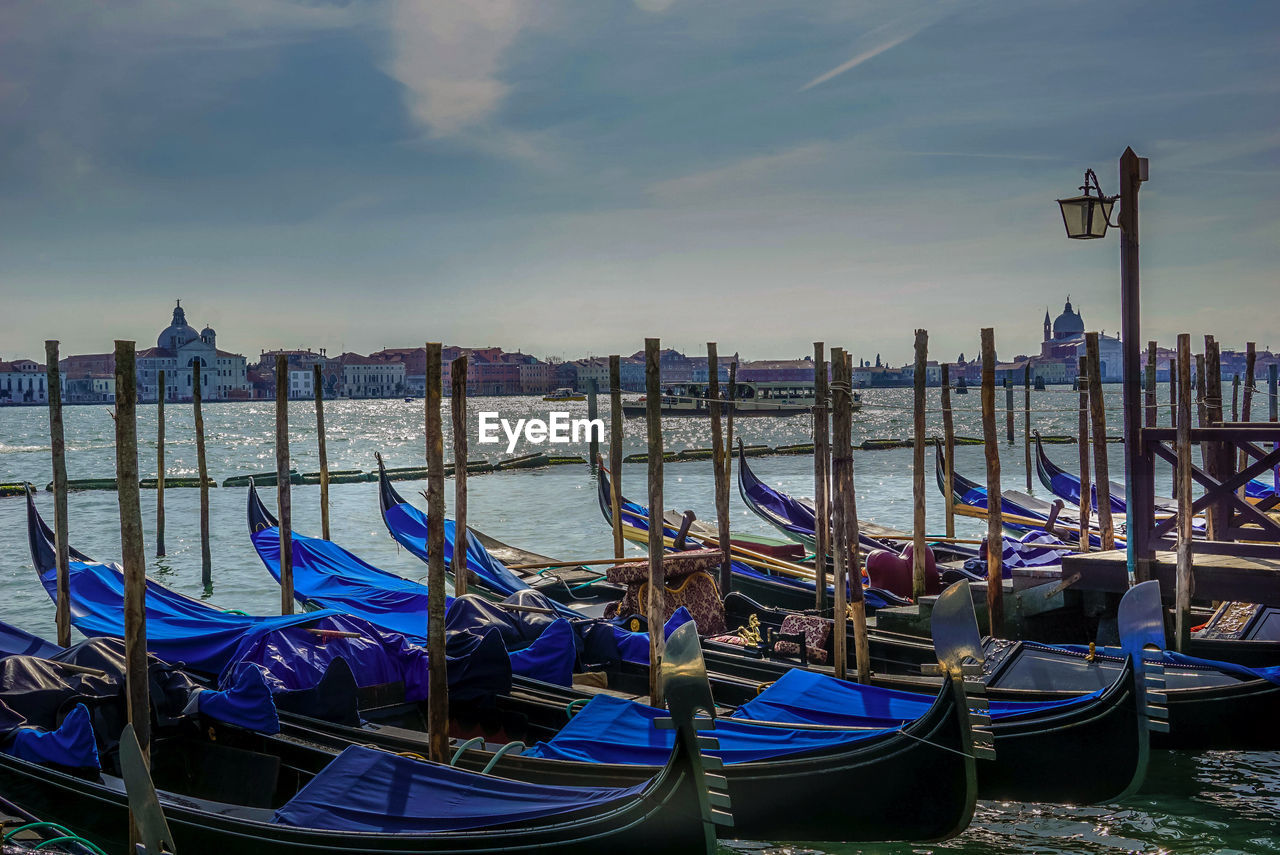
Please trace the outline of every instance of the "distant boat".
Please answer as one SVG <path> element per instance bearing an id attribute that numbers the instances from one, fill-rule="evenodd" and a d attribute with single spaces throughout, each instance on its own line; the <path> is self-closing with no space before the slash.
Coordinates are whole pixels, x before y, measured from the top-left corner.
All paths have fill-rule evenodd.
<path id="1" fill-rule="evenodd" d="M 575 390 L 569 387 L 563 387 L 557 389 L 550 394 L 543 397 L 543 401 L 556 402 L 565 402 L 586 401 L 586 395 Z"/>
<path id="2" fill-rule="evenodd" d="M 815 384 L 811 381 L 788 381 L 784 382 L 738 382 L 733 407 L 734 414 L 740 416 L 794 415 L 811 413 L 816 403 Z M 692 416 L 706 416 L 710 414 L 708 384 L 699 382 L 664 385 L 661 401 L 661 415 Z M 623 413 L 628 416 L 643 416 L 647 414 L 646 396 L 634 401 L 623 401 Z M 851 407 L 854 411 L 861 409 L 861 395 L 855 391 Z M 721 396 L 727 408 L 727 393 L 722 391 Z"/>

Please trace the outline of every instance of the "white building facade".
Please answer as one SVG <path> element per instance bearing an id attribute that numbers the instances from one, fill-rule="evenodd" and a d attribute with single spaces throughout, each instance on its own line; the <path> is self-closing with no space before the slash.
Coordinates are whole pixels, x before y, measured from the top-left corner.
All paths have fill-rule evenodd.
<path id="1" fill-rule="evenodd" d="M 198 334 L 187 322 L 180 301 L 174 310 L 171 324 L 159 336 L 156 347 L 138 353 L 136 364 L 138 393 L 141 401 L 150 402 L 158 400 L 161 391 L 158 387 L 160 369 L 165 371 L 165 399 L 172 401 L 192 400 L 193 395 L 193 365 L 200 364 L 202 401 L 212 401 L 248 398 L 250 394 L 247 376 L 247 359 L 243 356 L 216 349 L 216 332 L 208 326 Z"/>
<path id="2" fill-rule="evenodd" d="M 0 404 L 47 403 L 46 372 L 44 366 L 30 359 L 19 359 L 11 362 L 0 361 Z"/>

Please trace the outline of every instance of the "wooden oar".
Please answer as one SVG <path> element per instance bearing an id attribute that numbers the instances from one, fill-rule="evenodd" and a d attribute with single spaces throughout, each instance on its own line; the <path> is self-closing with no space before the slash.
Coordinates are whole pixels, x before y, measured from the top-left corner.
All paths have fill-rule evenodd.
<path id="1" fill-rule="evenodd" d="M 504 565 L 510 570 L 515 571 L 570 567 L 628 564 L 649 562 L 647 556 L 638 556 L 620 559 L 611 557 L 607 558 L 577 560 L 572 559 L 514 564 Z"/>

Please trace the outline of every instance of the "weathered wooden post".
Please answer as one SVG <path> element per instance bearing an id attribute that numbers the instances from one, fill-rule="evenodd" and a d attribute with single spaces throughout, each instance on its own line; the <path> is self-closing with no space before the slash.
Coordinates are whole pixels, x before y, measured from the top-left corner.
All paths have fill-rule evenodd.
<path id="1" fill-rule="evenodd" d="M 722 555 L 719 579 L 720 594 L 722 598 L 730 592 L 731 574 L 729 504 L 729 489 L 728 478 L 730 467 L 725 465 L 724 456 L 732 453 L 732 449 L 726 449 L 723 444 L 717 343 L 708 341 L 708 392 L 711 423 L 711 438 L 716 509 L 719 543 Z"/>
<path id="2" fill-rule="evenodd" d="M 150 735 L 150 685 L 147 658 L 147 636 L 145 612 L 145 561 L 143 541 L 137 451 L 135 342 L 116 340 L 115 345 L 115 424 L 117 489 L 124 575 L 123 615 L 124 619 L 128 721 L 132 723 L 145 760 L 149 761 Z"/>
<path id="3" fill-rule="evenodd" d="M 732 467 L 731 469 L 734 444 L 734 417 L 737 394 L 736 376 L 737 372 L 737 359 L 729 364 L 729 387 L 727 401 L 726 436 L 726 454 L 725 459 L 726 479 L 731 479 Z"/>
<path id="4" fill-rule="evenodd" d="M 845 497 L 844 523 L 847 558 L 846 578 L 849 589 L 849 601 L 846 610 L 853 622 L 855 664 L 858 682 L 870 683 L 870 659 L 861 564 L 859 523 L 857 513 L 851 433 L 853 404 L 852 380 L 853 373 L 852 354 L 846 351 L 843 355 L 844 365 L 843 375 L 848 397 L 846 403 L 848 432 L 843 440 L 848 450 L 842 490 Z"/>
<path id="5" fill-rule="evenodd" d="M 1027 491 L 1031 492 L 1033 488 L 1032 481 L 1032 474 L 1031 429 L 1031 370 L 1029 362 L 1024 368 L 1024 457 L 1025 483 Z"/>
<path id="6" fill-rule="evenodd" d="M 598 379 L 592 378 L 587 381 L 587 398 L 588 420 L 593 423 L 598 419 Z M 599 459 L 599 438 L 594 430 L 588 430 L 590 467 L 595 467 Z"/>
<path id="7" fill-rule="evenodd" d="M 1280 421 L 1280 394 L 1278 394 L 1278 374 L 1280 374 L 1280 366 L 1273 362 L 1268 367 L 1269 421 L 1274 422 Z M 1273 469 L 1273 489 L 1280 494 L 1280 465 Z M 1273 443 L 1273 450 L 1280 449 L 1280 439 Z"/>
<path id="8" fill-rule="evenodd" d="M 832 412 L 832 492 L 833 610 L 834 622 L 833 645 L 835 676 L 840 679 L 846 678 L 848 661 L 847 641 L 848 629 L 848 570 L 850 546 L 846 517 L 847 497 L 844 491 L 844 474 L 851 456 L 851 411 L 847 401 L 849 390 L 845 370 L 846 363 L 843 348 L 832 347 L 830 352 L 832 369 L 831 384 Z"/>
<path id="9" fill-rule="evenodd" d="M 1093 501 L 1093 492 L 1090 475 L 1090 447 L 1089 430 L 1090 426 L 1088 361 L 1086 356 L 1078 356 L 1078 379 L 1077 383 L 1079 396 L 1078 413 L 1078 442 L 1080 475 L 1079 530 L 1080 541 L 1079 548 L 1081 552 L 1089 552 L 1091 547 L 1090 532 Z"/>
<path id="10" fill-rule="evenodd" d="M 54 494 L 54 523 L 56 558 L 56 631 L 58 644 L 65 648 L 71 645 L 71 632 L 69 580 L 69 547 L 67 481 L 59 356 L 59 341 L 46 339 L 46 381 L 50 428 Z"/>
<path id="11" fill-rule="evenodd" d="M 1003 379 L 1005 394 L 1006 434 L 1007 443 L 1011 446 L 1015 443 L 1014 410 L 1014 392 L 1010 376 L 1007 371 Z"/>
<path id="12" fill-rule="evenodd" d="M 945 457 L 944 464 L 947 487 L 944 491 L 944 497 L 946 517 L 946 537 L 955 538 L 954 494 L 951 486 L 953 482 L 955 441 L 953 416 L 951 404 L 950 365 L 944 362 L 941 366 L 941 402 L 944 432 L 944 445 Z"/>
<path id="13" fill-rule="evenodd" d="M 202 380 L 200 359 L 196 359 L 192 364 L 194 428 L 195 428 L 200 497 L 201 577 L 202 585 L 207 592 L 212 584 L 211 567 L 209 485 L 202 411 Z"/>
<path id="14" fill-rule="evenodd" d="M 279 518 L 281 602 L 281 613 L 285 615 L 294 613 L 294 592 L 292 571 L 291 488 L 288 424 L 289 376 L 287 356 L 279 352 L 276 359 L 276 453 L 277 475 L 277 502 Z"/>
<path id="15" fill-rule="evenodd" d="M 1103 395 L 1097 333 L 1086 333 L 1086 350 L 1089 366 L 1089 383 L 1090 406 L 1093 429 L 1094 472 L 1096 479 L 1097 510 L 1102 550 L 1111 550 L 1115 548 L 1114 529 L 1110 503 L 1108 450 L 1107 445 L 1105 405 Z"/>
<path id="16" fill-rule="evenodd" d="M 661 708 L 664 704 L 663 689 L 660 674 L 665 645 L 663 630 L 665 618 L 665 573 L 663 565 L 664 542 L 663 501 L 663 444 L 661 412 L 660 342 L 659 338 L 645 338 L 646 377 L 648 490 L 649 513 L 648 534 L 649 568 L 647 618 L 650 642 L 650 705 Z"/>
<path id="17" fill-rule="evenodd" d="M 1221 374 L 1220 345 L 1212 336 L 1205 336 L 1206 408 L 1209 421 L 1212 426 L 1221 427 L 1224 421 L 1224 405 Z M 1220 481 L 1230 476 L 1227 470 L 1232 460 L 1228 447 L 1219 442 L 1202 443 L 1202 448 L 1208 447 L 1207 453 L 1210 462 L 1208 468 L 1210 476 Z M 1207 536 L 1209 540 L 1218 540 L 1225 536 L 1229 510 L 1225 500 L 1211 503 L 1206 509 L 1206 520 Z M 1228 453 L 1224 456 L 1224 447 Z"/>
<path id="18" fill-rule="evenodd" d="M 1000 636 L 1004 626 L 1003 597 L 1003 558 L 1000 462 L 997 436 L 995 398 L 995 351 L 993 328 L 981 328 L 982 377 L 982 398 L 985 457 L 986 461 L 988 522 L 987 539 L 987 573 L 988 577 L 987 598 L 989 617 L 989 631 L 992 636 Z"/>
<path id="19" fill-rule="evenodd" d="M 451 422 L 453 446 L 455 495 L 454 500 L 455 535 L 451 569 L 453 574 L 455 596 L 464 596 L 468 591 L 469 577 L 466 558 L 469 544 L 467 524 L 467 471 L 468 453 L 467 420 L 467 388 L 468 360 L 465 354 L 456 358 L 451 365 Z M 591 465 L 595 466 L 598 456 L 598 442 L 595 431 L 589 430 L 592 448 Z M 596 419 L 594 406 L 596 381 L 591 380 L 591 400 L 593 405 L 589 413 L 589 419 Z"/>
<path id="20" fill-rule="evenodd" d="M 449 702 L 445 646 L 445 600 L 446 572 L 444 556 L 445 532 L 444 465 L 442 419 L 442 355 L 440 342 L 427 342 L 425 348 L 425 436 L 427 471 L 428 526 L 427 537 L 428 567 L 428 601 L 427 630 L 429 675 L 427 720 L 430 760 L 443 763 L 449 760 Z"/>
<path id="21" fill-rule="evenodd" d="M 1190 641 L 1190 603 L 1192 592 L 1192 554 L 1193 524 L 1191 472 L 1192 467 L 1190 433 L 1191 429 L 1190 404 L 1190 334 L 1180 334 L 1177 340 L 1178 354 L 1179 410 L 1176 419 L 1176 446 L 1177 456 L 1176 483 L 1177 513 L 1178 517 L 1175 592 L 1176 605 L 1175 616 L 1175 650 L 1185 653 Z"/>
<path id="22" fill-rule="evenodd" d="M 614 550 L 614 559 L 621 559 L 623 555 L 624 541 L 621 514 L 621 487 L 622 447 L 624 423 L 621 401 L 620 355 L 611 355 L 609 359 L 611 423 L 610 438 L 610 495 Z"/>
<path id="23" fill-rule="evenodd" d="M 1149 340 L 1147 348 L 1147 363 L 1145 371 L 1145 424 L 1149 427 L 1155 427 L 1157 422 L 1157 403 L 1156 399 L 1157 377 L 1157 343 Z"/>
<path id="24" fill-rule="evenodd" d="M 166 373 L 165 369 L 159 369 L 157 383 L 158 392 L 157 399 L 157 476 L 156 499 L 156 558 L 166 556 L 165 535 L 165 507 L 164 503 L 165 481 L 165 417 Z"/>
<path id="25" fill-rule="evenodd" d="M 1241 421 L 1246 422 L 1251 421 L 1252 413 L 1252 404 L 1256 367 L 1256 346 L 1254 342 L 1246 342 L 1246 376 L 1241 413 Z M 1241 448 L 1238 460 L 1237 471 L 1246 467 L 1249 461 L 1247 453 Z M 1246 493 L 1246 488 L 1242 485 L 1238 491 L 1239 499 L 1244 500 Z"/>
<path id="26" fill-rule="evenodd" d="M 1176 421 L 1178 409 L 1178 366 L 1175 358 L 1170 363 L 1169 388 L 1170 418 L 1170 422 L 1171 426 L 1176 427 Z"/>
<path id="27" fill-rule="evenodd" d="M 925 329 L 916 329 L 915 334 L 914 410 L 913 429 L 913 551 L 912 578 L 913 598 L 918 599 L 925 595 L 926 542 L 925 485 L 925 425 L 928 334 Z M 852 548 L 857 549 L 856 541 Z"/>
<path id="28" fill-rule="evenodd" d="M 815 395 L 814 420 L 815 530 L 815 586 L 816 592 L 815 607 L 821 612 L 825 612 L 828 563 L 831 550 L 831 506 L 830 497 L 831 467 L 828 370 L 824 342 L 814 342 Z"/>
<path id="29" fill-rule="evenodd" d="M 1196 366 L 1195 376 L 1197 400 L 1197 426 L 1204 427 L 1209 425 L 1208 417 L 1207 396 L 1207 383 L 1205 365 L 1205 358 L 1203 354 L 1194 354 Z M 1210 443 L 1200 442 L 1200 450 L 1202 467 L 1206 473 L 1210 473 L 1211 467 Z M 1206 516 L 1206 525 L 1209 521 Z"/>
<path id="30" fill-rule="evenodd" d="M 320 473 L 320 495 L 322 538 L 330 541 L 329 498 L 329 471 L 327 459 L 327 450 L 323 403 L 323 372 L 318 362 L 313 368 L 313 380 L 317 430 Z"/>

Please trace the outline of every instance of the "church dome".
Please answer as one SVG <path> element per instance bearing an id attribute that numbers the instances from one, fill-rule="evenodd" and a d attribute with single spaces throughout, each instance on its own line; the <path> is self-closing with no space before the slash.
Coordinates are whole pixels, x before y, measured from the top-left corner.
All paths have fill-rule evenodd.
<path id="1" fill-rule="evenodd" d="M 1053 335 L 1055 339 L 1067 339 L 1076 337 L 1084 333 L 1084 324 L 1080 313 L 1073 311 L 1072 305 L 1069 298 L 1065 304 L 1064 311 L 1053 321 Z"/>
<path id="2" fill-rule="evenodd" d="M 185 313 L 179 302 L 173 312 L 172 323 L 160 335 L 157 341 L 157 346 L 175 351 L 188 342 L 197 338 L 195 330 L 188 325 L 185 317 Z"/>

